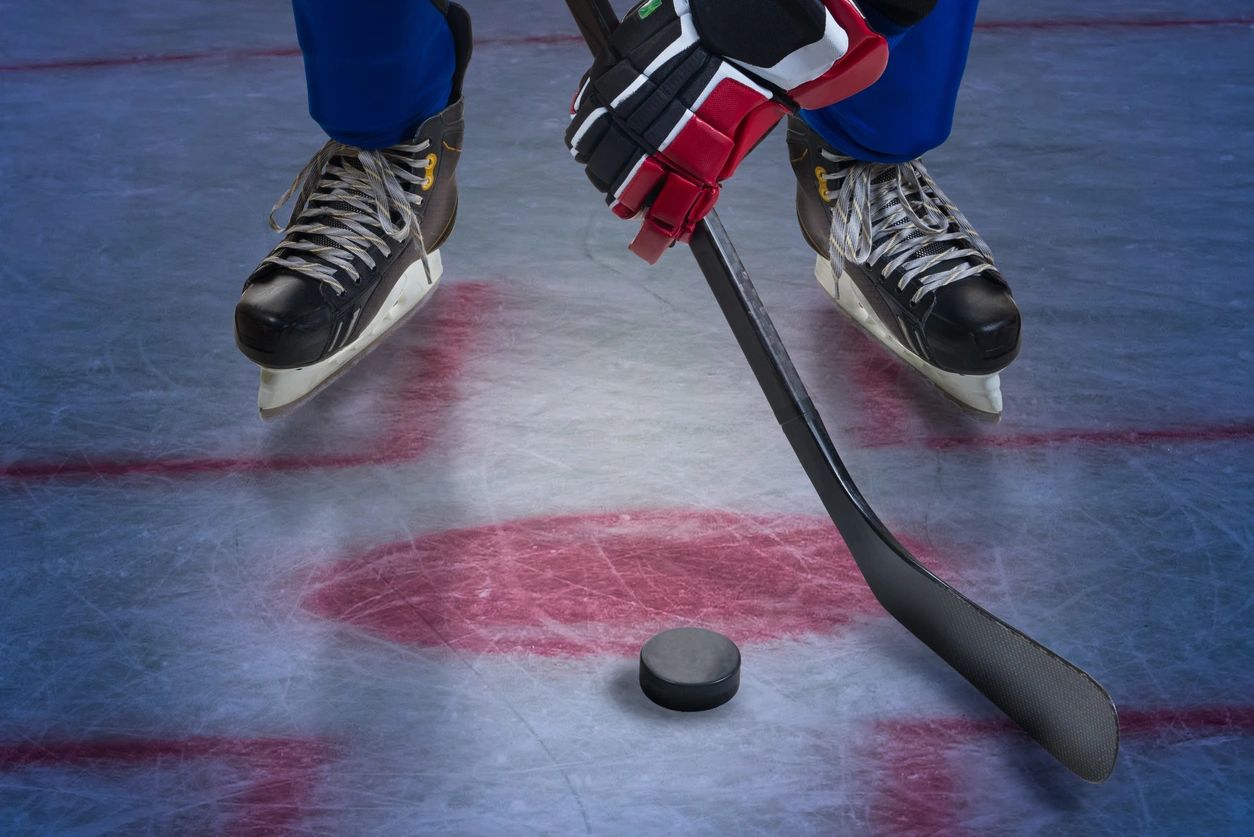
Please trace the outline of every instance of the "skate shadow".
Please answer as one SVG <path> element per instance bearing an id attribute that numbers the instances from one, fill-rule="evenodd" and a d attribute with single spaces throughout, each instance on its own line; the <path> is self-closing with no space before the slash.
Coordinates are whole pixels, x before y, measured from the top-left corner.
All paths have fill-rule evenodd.
<path id="1" fill-rule="evenodd" d="M 414 761 L 441 761 L 445 754 L 483 745 L 447 721 L 448 703 L 465 690 L 466 669 L 448 661 L 452 651 L 437 644 L 411 643 L 371 632 L 352 618 L 401 583 L 386 576 L 376 554 L 382 545 L 444 528 L 462 489 L 435 452 L 456 446 L 461 438 L 457 418 L 470 363 L 482 347 L 482 330 L 500 314 L 491 284 L 468 282 L 443 286 L 427 306 L 340 379 L 298 409 L 269 423 L 259 451 L 259 466 L 244 476 L 249 508 L 264 524 L 278 574 L 257 593 L 257 608 L 279 627 L 280 640 L 295 644 L 285 697 L 306 731 L 343 744 L 342 775 L 405 775 Z M 309 607 L 310 598 L 329 588 L 342 610 L 329 614 Z M 422 613 L 392 612 L 396 624 L 421 622 Z M 366 788 L 349 788 L 348 793 L 368 793 Z"/>
<path id="2" fill-rule="evenodd" d="M 415 460 L 450 429 L 447 418 L 460 399 L 460 378 L 488 317 L 485 308 L 494 310 L 495 285 L 483 282 L 463 282 L 437 289 L 432 300 L 345 374 L 302 406 L 270 423 L 262 448 L 268 461 L 280 463 L 284 469 L 349 467 L 377 464 L 390 465 Z"/>
<path id="3" fill-rule="evenodd" d="M 805 345 L 815 373 L 806 380 L 824 410 L 832 414 L 859 447 L 914 446 L 934 438 L 979 438 L 995 429 L 997 420 L 981 417 L 962 407 L 853 324 L 839 308 L 815 288 L 814 303 L 806 309 L 803 322 Z"/>

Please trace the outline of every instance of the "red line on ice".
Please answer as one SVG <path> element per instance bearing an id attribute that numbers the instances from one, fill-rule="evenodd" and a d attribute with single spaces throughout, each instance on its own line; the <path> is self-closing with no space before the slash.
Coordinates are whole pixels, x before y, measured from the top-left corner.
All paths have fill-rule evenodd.
<path id="1" fill-rule="evenodd" d="M 148 768 L 166 770 L 188 760 L 215 759 L 239 765 L 248 772 L 248 785 L 242 792 L 232 788 L 229 806 L 239 811 L 226 832 L 231 835 L 273 835 L 293 833 L 311 800 L 320 770 L 332 760 L 332 748 L 325 740 L 310 738 L 235 738 L 191 737 L 180 739 L 126 739 L 0 743 L 0 770 L 11 771 L 34 767 L 85 768 L 97 771 L 124 768 Z"/>
<path id="2" fill-rule="evenodd" d="M 216 49 L 192 52 L 70 58 L 26 61 L 0 64 L 0 73 L 13 73 L 64 70 L 110 68 L 141 65 L 159 65 L 207 61 L 225 61 L 300 56 L 297 46 L 244 49 Z M 1126 30 L 1254 26 L 1254 16 L 1225 18 L 1145 19 L 1100 19 L 984 21 L 977 24 L 977 30 L 1050 31 L 1079 29 L 1094 30 Z M 576 34 L 554 33 L 534 35 L 485 37 L 474 40 L 477 47 L 582 44 L 582 38 Z"/>
<path id="3" fill-rule="evenodd" d="M 1020 449 L 1062 444 L 1135 446 L 1140 445 L 1155 445 L 1173 442 L 1188 443 L 1212 443 L 1228 441 L 1248 441 L 1254 439 L 1254 422 L 1242 422 L 1229 425 L 1147 429 L 1127 428 L 1010 433 L 1005 435 L 967 436 L 935 436 L 922 438 L 922 443 L 931 448 L 944 449 L 970 447 Z"/>
<path id="4" fill-rule="evenodd" d="M 878 768 L 871 773 L 871 812 L 876 834 L 962 834 L 963 776 L 952 755 L 960 745 L 998 735 L 1026 737 L 1008 718 L 984 718 L 889 719 L 876 721 L 870 745 Z M 1151 746 L 1221 734 L 1254 735 L 1254 705 L 1202 705 L 1151 709 L 1120 709 L 1120 730 L 1124 740 L 1142 741 Z"/>
<path id="5" fill-rule="evenodd" d="M 180 53 L 143 54 L 124 56 L 103 56 L 20 62 L 0 65 L 0 72 L 13 73 L 58 70 L 112 68 L 139 65 L 158 65 L 219 60 L 239 60 L 272 57 L 293 57 L 301 55 L 298 47 L 280 47 L 231 50 L 225 49 Z"/>
<path id="6" fill-rule="evenodd" d="M 1037 431 L 1009 431 L 985 422 L 963 422 L 970 430 L 960 434 L 939 434 L 936 420 L 929 420 L 929 414 L 940 408 L 956 416 L 961 408 L 944 404 L 944 397 L 902 362 L 881 349 L 874 340 L 841 317 L 832 317 L 828 306 L 812 309 L 814 321 L 809 327 L 831 350 L 822 353 L 816 382 L 825 382 L 815 393 L 821 409 L 829 399 L 854 399 L 857 409 L 849 411 L 855 422 L 845 431 L 862 448 L 921 446 L 938 450 L 970 448 L 1015 450 L 1065 445 L 1086 446 L 1150 446 L 1174 443 L 1195 444 L 1254 441 L 1254 421 L 1242 420 L 1229 424 L 1169 427 L 1066 428 Z M 841 382 L 838 386 L 825 381 Z"/>
<path id="7" fill-rule="evenodd" d="M 961 411 L 958 406 L 946 407 L 943 396 L 906 365 L 881 349 L 875 341 L 841 317 L 831 317 L 829 307 L 813 308 L 815 320 L 811 327 L 817 336 L 834 349 L 823 353 L 819 362 L 823 365 L 816 379 L 853 383 L 822 386 L 823 396 L 816 399 L 822 408 L 824 400 L 833 398 L 856 399 L 855 423 L 846 430 L 862 448 L 881 448 L 919 445 L 938 450 L 970 448 L 1015 450 L 1065 445 L 1086 446 L 1153 446 L 1173 443 L 1198 444 L 1254 441 L 1254 421 L 1239 420 L 1229 424 L 1165 427 L 1066 428 L 1035 431 L 1009 431 L 985 422 L 964 422 L 970 430 L 960 434 L 938 434 L 936 422 L 928 419 L 929 412 L 939 407 L 955 415 Z"/>
<path id="8" fill-rule="evenodd" d="M 390 420 L 372 449 L 346 454 L 297 454 L 257 457 L 106 459 L 87 455 L 59 461 L 22 461 L 0 466 L 0 479 L 42 479 L 62 477 L 183 476 L 211 473 L 216 474 L 265 473 L 322 468 L 343 468 L 403 462 L 420 457 L 443 427 L 439 419 L 457 399 L 457 385 L 464 372 L 465 360 L 475 345 L 485 310 L 495 294 L 492 284 L 467 282 L 452 285 L 437 296 L 423 313 L 419 337 L 401 350 L 411 362 L 403 375 L 396 376 L 396 389 L 383 395 L 390 403 L 378 410 Z"/>
<path id="9" fill-rule="evenodd" d="M 112 68 L 141 65 L 156 65 L 211 61 L 233 61 L 266 58 L 283 58 L 298 57 L 301 53 L 297 46 L 239 49 L 214 49 L 194 52 L 143 54 L 124 56 L 102 56 L 31 61 L 0 64 L 0 73 L 11 73 L 60 70 Z M 562 33 L 537 35 L 475 38 L 476 48 L 503 46 L 549 45 L 583 42 L 579 35 Z"/>
<path id="10" fill-rule="evenodd" d="M 1026 30 L 1047 31 L 1069 29 L 1150 29 L 1205 28 L 1254 26 L 1254 16 L 1224 18 L 1190 18 L 1140 19 L 1136 18 L 1090 19 L 1067 19 L 986 21 L 978 22 L 976 28 L 980 30 Z"/>
<path id="11" fill-rule="evenodd" d="M 634 654 L 649 636 L 661 629 L 694 623 L 724 632 L 739 643 L 840 631 L 854 621 L 882 613 L 858 572 L 845 544 L 827 517 L 765 516 L 696 509 L 662 509 L 579 516 L 536 517 L 423 535 L 410 540 L 365 549 L 298 580 L 304 610 L 399 644 L 484 653 L 524 653 L 541 655 Z"/>

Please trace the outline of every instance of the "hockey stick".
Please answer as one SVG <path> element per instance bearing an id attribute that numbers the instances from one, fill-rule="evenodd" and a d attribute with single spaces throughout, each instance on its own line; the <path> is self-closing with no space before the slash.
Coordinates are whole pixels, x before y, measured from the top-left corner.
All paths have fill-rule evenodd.
<path id="1" fill-rule="evenodd" d="M 920 564 L 883 525 L 859 491 L 842 462 L 745 269 L 717 215 L 712 211 L 693 234 L 689 246 L 784 432 L 875 597 L 890 614 L 986 696 L 1065 766 L 1091 783 L 1108 778 L 1116 763 L 1119 741 L 1117 714 L 1109 694 L 1089 674 L 963 596 Z M 565 0 L 594 56 L 604 49 L 619 21 L 607 0 Z"/>

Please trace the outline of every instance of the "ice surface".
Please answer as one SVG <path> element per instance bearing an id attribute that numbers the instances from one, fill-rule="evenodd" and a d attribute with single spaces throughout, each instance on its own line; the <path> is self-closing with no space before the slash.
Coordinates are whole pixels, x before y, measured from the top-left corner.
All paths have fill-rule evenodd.
<path id="1" fill-rule="evenodd" d="M 856 478 L 889 525 L 946 579 L 1095 674 L 1112 691 L 1125 719 L 1122 763 L 1106 786 L 1083 785 L 1001 721 L 993 708 L 876 607 L 832 532 L 690 259 L 679 249 L 651 269 L 625 251 L 632 229 L 606 212 L 560 143 L 570 93 L 588 58 L 559 2 L 471 3 L 480 42 L 469 75 L 460 226 L 445 251 L 446 285 L 419 318 L 342 381 L 289 419 L 264 426 L 255 416 L 256 371 L 231 344 L 231 310 L 241 281 L 272 244 L 264 214 L 322 140 L 308 117 L 286 2 L 139 3 L 1 4 L 0 272 L 8 302 L 0 355 L 0 833 L 793 833 L 1245 833 L 1254 814 L 1253 474 L 1254 19 L 1248 2 L 1213 2 L 1201 13 L 1167 2 L 987 4 L 952 137 L 928 165 L 992 245 L 1025 313 L 1025 350 L 1003 379 L 1008 411 L 996 427 L 963 415 L 844 323 L 811 277 L 812 258 L 796 229 L 782 133 L 767 140 L 726 191 L 721 213 Z M 651 705 L 635 687 L 632 649 L 655 629 L 705 623 L 742 643 L 742 692 L 711 714 L 679 717 Z"/>

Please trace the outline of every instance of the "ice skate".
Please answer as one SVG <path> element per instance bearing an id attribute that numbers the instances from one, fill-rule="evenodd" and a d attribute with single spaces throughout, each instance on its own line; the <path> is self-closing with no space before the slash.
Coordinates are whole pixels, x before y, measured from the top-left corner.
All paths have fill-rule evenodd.
<path id="1" fill-rule="evenodd" d="M 247 280 L 235 311 L 235 339 L 240 350 L 261 369 L 258 405 L 262 418 L 271 418 L 295 408 L 351 367 L 430 298 L 442 274 L 440 247 L 453 230 L 458 205 L 455 170 L 461 151 L 464 122 L 460 85 L 471 47 L 469 19 L 461 8 L 450 3 L 448 15 L 459 57 L 449 106 L 422 123 L 408 141 L 384 149 L 364 150 L 330 140 L 308 163 L 272 211 L 270 224 L 285 236 Z M 274 213 L 295 194 L 296 199 L 288 224 L 281 229 L 274 223 Z"/>
<path id="2" fill-rule="evenodd" d="M 837 153 L 799 118 L 790 117 L 787 137 L 790 159 L 798 180 L 797 215 L 806 241 L 818 254 L 815 277 L 839 306 L 859 326 L 964 407 L 996 418 L 1003 412 L 999 373 L 1016 357 L 1019 349 L 1020 317 L 1008 286 L 995 266 L 987 245 L 929 176 L 920 159 L 896 165 L 862 162 Z"/>

